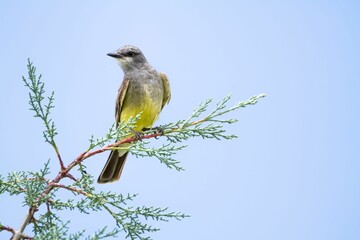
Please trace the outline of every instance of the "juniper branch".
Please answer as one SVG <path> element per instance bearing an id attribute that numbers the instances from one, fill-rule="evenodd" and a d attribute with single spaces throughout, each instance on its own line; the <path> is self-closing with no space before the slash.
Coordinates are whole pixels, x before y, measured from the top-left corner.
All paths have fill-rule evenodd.
<path id="1" fill-rule="evenodd" d="M 56 153 L 60 163 L 61 169 L 64 169 L 64 165 L 59 151 L 57 146 L 55 142 L 55 137 L 58 133 L 54 121 L 50 117 L 50 111 L 54 106 L 54 101 L 55 99 L 54 94 L 55 94 L 53 90 L 48 98 L 47 96 L 48 103 L 44 103 L 45 95 L 44 97 L 45 91 L 45 84 L 41 81 L 42 75 L 40 74 L 38 78 L 36 75 L 36 67 L 34 67 L 32 62 L 28 58 L 27 70 L 28 68 L 28 77 L 26 78 L 22 75 L 22 79 L 26 87 L 30 90 L 29 95 L 29 99 L 30 109 L 35 113 L 34 117 L 39 118 L 42 120 L 45 126 L 45 130 L 43 132 L 43 136 L 46 142 L 50 144 L 54 149 Z"/>
<path id="2" fill-rule="evenodd" d="M 59 218 L 53 210 L 76 209 L 82 213 L 106 210 L 114 219 L 118 227 L 110 232 L 103 228 L 87 239 L 100 239 L 111 236 L 115 236 L 119 231 L 124 231 L 130 239 L 150 239 L 142 236 L 148 232 L 158 231 L 159 230 L 141 221 L 151 219 L 159 221 L 167 221 L 172 218 L 179 220 L 189 216 L 188 215 L 176 212 L 168 212 L 168 208 L 142 207 L 127 207 L 129 202 L 135 198 L 136 194 L 125 195 L 108 192 L 96 192 L 94 185 L 94 179 L 86 173 L 83 163 L 86 159 L 105 151 L 121 149 L 123 144 L 131 142 L 130 152 L 137 156 L 143 156 L 156 157 L 169 168 L 173 168 L 179 171 L 183 169 L 173 157 L 177 152 L 183 149 L 187 145 L 176 145 L 193 137 L 200 137 L 206 139 L 231 139 L 238 136 L 226 133 L 223 125 L 236 123 L 237 119 L 220 119 L 223 115 L 246 106 L 256 104 L 259 99 L 266 95 L 262 94 L 250 98 L 231 107 L 226 107 L 231 97 L 227 96 L 216 104 L 213 110 L 208 111 L 213 99 L 208 99 L 195 108 L 188 118 L 161 126 L 161 131 L 147 130 L 140 138 L 132 133 L 131 129 L 141 117 L 141 113 L 125 122 L 120 123 L 116 129 L 114 124 L 102 138 L 91 137 L 89 147 L 65 167 L 54 139 L 57 134 L 55 125 L 50 116 L 51 110 L 54 106 L 54 92 L 52 92 L 44 104 L 45 94 L 44 84 L 41 80 L 41 74 L 38 78 L 35 73 L 36 69 L 28 59 L 28 78 L 23 77 L 23 81 L 30 91 L 29 96 L 30 110 L 35 112 L 34 117 L 40 118 L 46 127 L 43 133 L 46 142 L 54 148 L 60 163 L 60 171 L 51 181 L 49 176 L 50 170 L 47 162 L 39 172 L 14 172 L 8 175 L 7 180 L 0 176 L 0 194 L 6 192 L 12 195 L 25 195 L 24 205 L 30 206 L 25 218 L 18 231 L 0 224 L 0 230 L 9 231 L 13 233 L 12 239 L 31 238 L 24 234 L 25 227 L 30 223 L 34 223 L 34 231 L 37 239 L 65 239 L 64 236 L 70 236 L 70 239 L 78 239 L 84 236 L 84 230 L 73 234 L 68 233 L 68 222 Z M 63 200 L 56 198 L 55 191 L 67 190 L 72 192 L 79 200 L 73 199 Z M 150 147 L 150 139 L 163 137 L 167 142 L 159 147 Z M 41 213 L 35 220 L 35 214 L 43 203 L 47 205 L 47 212 Z M 70 172 L 75 166 L 79 166 L 80 178 L 73 177 Z M 74 182 L 66 185 L 59 182 L 68 176 Z M 115 143 L 107 144 L 115 139 Z M 206 112 L 210 112 L 201 118 Z"/>

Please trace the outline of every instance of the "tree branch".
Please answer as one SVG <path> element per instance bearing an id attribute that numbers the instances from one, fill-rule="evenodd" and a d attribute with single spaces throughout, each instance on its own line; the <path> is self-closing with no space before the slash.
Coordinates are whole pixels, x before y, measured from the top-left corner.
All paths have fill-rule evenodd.
<path id="1" fill-rule="evenodd" d="M 190 117 L 184 120 L 164 125 L 160 131 L 149 130 L 137 137 L 129 130 L 135 125 L 141 114 L 132 118 L 127 123 L 121 123 L 116 130 L 112 127 L 104 138 L 95 141 L 91 137 L 89 148 L 76 157 L 71 163 L 65 166 L 55 141 L 57 133 L 54 122 L 50 117 L 50 111 L 54 106 L 54 91 L 48 98 L 48 104 L 43 104 L 45 90 L 44 83 L 40 81 L 41 74 L 38 78 L 35 74 L 36 69 L 28 59 L 28 79 L 23 77 L 24 84 L 30 89 L 29 97 L 30 109 L 35 112 L 34 116 L 40 118 L 46 127 L 43 133 L 45 139 L 54 149 L 60 165 L 60 171 L 51 181 L 44 177 L 50 172 L 47 164 L 41 174 L 34 174 L 34 180 L 24 177 L 25 173 L 14 175 L 17 182 L 12 185 L 5 182 L 4 186 L 0 186 L 0 192 L 13 188 L 14 194 L 25 193 L 29 209 L 18 231 L 12 228 L 0 225 L 0 230 L 6 230 L 13 234 L 12 240 L 27 239 L 33 239 L 23 233 L 27 225 L 34 220 L 34 216 L 41 204 L 45 203 L 57 204 L 58 210 L 67 205 L 87 213 L 86 207 L 93 210 L 106 209 L 123 229 L 131 237 L 142 239 L 141 234 L 158 230 L 138 221 L 138 216 L 164 221 L 168 218 L 174 218 L 178 219 L 187 217 L 187 215 L 173 212 L 165 213 L 166 208 L 140 207 L 130 210 L 119 206 L 125 204 L 125 200 L 132 200 L 134 196 L 125 197 L 111 193 L 94 193 L 94 186 L 86 187 L 94 181 L 90 178 L 86 178 L 81 164 L 85 160 L 104 151 L 121 149 L 122 145 L 131 143 L 129 151 L 138 156 L 142 153 L 146 156 L 156 156 L 170 168 L 174 167 L 178 170 L 183 169 L 176 164 L 180 163 L 170 157 L 185 146 L 175 147 L 172 144 L 184 141 L 192 137 L 223 139 L 232 139 L 237 135 L 226 135 L 222 125 L 236 123 L 236 119 L 223 120 L 218 117 L 242 107 L 255 104 L 264 94 L 257 95 L 226 109 L 226 105 L 230 98 L 230 94 L 216 104 L 215 109 L 203 118 L 198 117 L 206 111 L 212 99 L 207 100 L 194 109 Z M 61 188 L 86 196 L 78 203 L 74 204 L 71 200 L 64 202 L 53 200 L 54 191 Z M 159 148 L 146 148 L 147 141 L 141 142 L 143 140 L 162 137 L 166 138 L 168 143 Z M 78 180 L 69 173 L 78 164 L 83 176 Z M 66 177 L 73 179 L 75 183 L 69 187 L 59 182 Z M 41 218 L 50 219 L 53 213 L 49 211 L 36 221 L 41 227 Z M 35 180 L 39 180 L 35 190 L 31 189 Z M 115 139 L 121 139 L 114 143 L 106 145 L 104 144 Z M 130 217 L 130 223 L 123 222 L 126 217 Z M 120 212 L 112 212 L 108 205 Z M 67 223 L 61 226 L 66 227 Z M 35 235 L 37 230 L 35 226 Z"/>

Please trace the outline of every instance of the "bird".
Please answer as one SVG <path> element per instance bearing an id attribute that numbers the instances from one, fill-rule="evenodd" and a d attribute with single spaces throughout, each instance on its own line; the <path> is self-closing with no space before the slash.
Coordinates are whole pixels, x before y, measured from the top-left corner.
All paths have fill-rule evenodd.
<path id="1" fill-rule="evenodd" d="M 106 54 L 109 56 L 115 58 L 122 69 L 124 77 L 117 95 L 115 107 L 115 123 L 117 128 L 121 122 L 125 122 L 141 113 L 140 119 L 134 125 L 133 132 L 137 133 L 147 129 L 151 129 L 154 123 L 158 118 L 160 113 L 165 105 L 170 101 L 171 95 L 170 85 L 167 75 L 161 72 L 157 72 L 148 62 L 141 50 L 137 47 L 130 45 L 126 45 L 113 52 Z M 112 150 L 103 169 L 98 178 L 97 182 L 101 184 L 113 182 L 119 180 L 128 154 L 129 143 L 121 145 L 122 150 Z"/>

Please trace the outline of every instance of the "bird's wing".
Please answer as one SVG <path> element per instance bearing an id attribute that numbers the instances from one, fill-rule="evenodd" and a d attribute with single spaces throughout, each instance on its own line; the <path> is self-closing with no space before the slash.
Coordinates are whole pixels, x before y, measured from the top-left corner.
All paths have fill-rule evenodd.
<path id="1" fill-rule="evenodd" d="M 129 84 L 130 80 L 125 77 L 118 91 L 118 93 L 115 106 L 115 116 L 116 126 L 117 128 L 120 121 L 121 110 L 126 94 Z"/>
<path id="2" fill-rule="evenodd" d="M 165 104 L 166 104 L 170 101 L 171 97 L 171 93 L 169 81 L 167 75 L 164 73 L 160 72 L 159 74 L 161 81 L 162 79 L 163 87 L 163 98 L 161 110 L 163 108 Z"/>

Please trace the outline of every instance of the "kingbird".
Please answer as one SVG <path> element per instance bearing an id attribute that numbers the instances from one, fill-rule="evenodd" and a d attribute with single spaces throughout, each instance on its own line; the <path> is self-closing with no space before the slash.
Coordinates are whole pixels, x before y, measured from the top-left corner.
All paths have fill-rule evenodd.
<path id="1" fill-rule="evenodd" d="M 115 117 L 116 127 L 122 122 L 128 121 L 130 117 L 134 117 L 141 112 L 140 117 L 132 131 L 139 132 L 151 128 L 158 117 L 165 104 L 169 102 L 171 95 L 169 82 L 166 74 L 157 72 L 148 62 L 140 49 L 134 46 L 128 45 L 119 49 L 115 52 L 106 55 L 116 58 L 124 73 L 124 78 L 118 92 L 115 108 Z M 116 181 L 120 178 L 128 152 L 127 150 L 112 150 L 106 163 L 97 181 L 99 183 L 107 183 Z M 124 149 L 128 149 L 131 144 L 123 144 Z"/>

